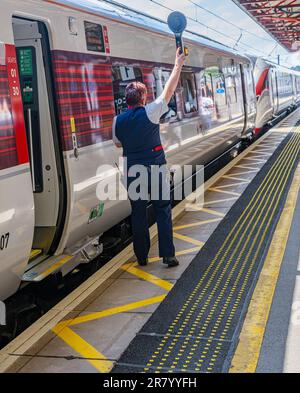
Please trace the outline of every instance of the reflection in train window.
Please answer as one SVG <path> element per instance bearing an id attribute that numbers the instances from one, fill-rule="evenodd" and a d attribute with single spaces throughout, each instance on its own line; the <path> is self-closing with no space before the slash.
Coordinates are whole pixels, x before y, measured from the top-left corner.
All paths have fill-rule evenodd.
<path id="1" fill-rule="evenodd" d="M 171 73 L 170 71 L 166 71 L 159 68 L 156 68 L 153 72 L 155 80 L 154 90 L 155 96 L 156 98 L 160 96 L 161 95 L 166 84 L 170 77 Z M 174 94 L 171 99 L 169 105 L 169 112 L 168 112 L 162 116 L 161 121 L 163 123 L 177 120 L 177 111 L 176 94 Z"/>
<path id="2" fill-rule="evenodd" d="M 300 93 L 300 77 L 296 76 L 296 87 L 297 93 Z"/>
<path id="3" fill-rule="evenodd" d="M 196 89 L 195 75 L 190 73 L 183 73 L 181 78 L 181 82 L 183 89 L 184 109 L 186 114 L 187 114 L 199 111 L 198 110 L 197 94 Z"/>
<path id="4" fill-rule="evenodd" d="M 128 108 L 126 101 L 125 94 L 126 86 L 131 82 L 138 81 L 143 82 L 142 72 L 140 68 L 129 66 L 112 66 L 113 82 L 113 86 L 115 105 L 116 113 L 117 115 L 127 110 Z"/>
<path id="5" fill-rule="evenodd" d="M 206 130 L 218 125 L 218 124 L 228 120 L 229 116 L 226 93 L 225 80 L 223 73 L 220 71 L 219 67 L 210 67 L 202 72 L 200 82 L 201 97 L 200 98 L 200 112 L 202 124 L 202 129 Z"/>

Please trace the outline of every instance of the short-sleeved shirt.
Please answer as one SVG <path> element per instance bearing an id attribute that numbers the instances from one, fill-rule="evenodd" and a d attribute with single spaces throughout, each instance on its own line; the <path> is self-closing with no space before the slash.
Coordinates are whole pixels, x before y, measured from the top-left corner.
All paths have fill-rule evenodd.
<path id="1" fill-rule="evenodd" d="M 161 96 L 151 103 L 147 104 L 145 107 L 145 109 L 147 116 L 151 123 L 158 125 L 159 125 L 160 121 L 160 119 L 163 115 L 169 111 L 169 108 L 167 103 L 164 97 L 162 96 Z M 117 144 L 121 144 L 116 135 L 116 127 L 117 117 L 115 117 L 113 123 L 113 141 Z"/>

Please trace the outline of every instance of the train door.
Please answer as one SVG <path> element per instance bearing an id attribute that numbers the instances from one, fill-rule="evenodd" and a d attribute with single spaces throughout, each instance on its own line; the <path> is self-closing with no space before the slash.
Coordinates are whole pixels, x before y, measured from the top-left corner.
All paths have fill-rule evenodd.
<path id="1" fill-rule="evenodd" d="M 33 244 L 32 259 L 40 254 L 45 255 L 49 254 L 58 232 L 62 205 L 62 177 L 58 160 L 58 145 L 55 135 L 51 110 L 51 91 L 46 71 L 45 43 L 48 38 L 44 36 L 47 29 L 41 29 L 42 23 L 18 18 L 13 18 L 13 27 L 20 78 L 21 91 L 22 95 L 27 136 L 30 159 L 35 210 L 35 230 Z"/>
<path id="2" fill-rule="evenodd" d="M 273 106 L 273 115 L 274 115 L 278 112 L 279 108 L 279 100 L 278 87 L 278 83 L 277 79 L 276 70 L 273 68 L 271 68 L 269 73 L 270 83 L 270 93 Z"/>

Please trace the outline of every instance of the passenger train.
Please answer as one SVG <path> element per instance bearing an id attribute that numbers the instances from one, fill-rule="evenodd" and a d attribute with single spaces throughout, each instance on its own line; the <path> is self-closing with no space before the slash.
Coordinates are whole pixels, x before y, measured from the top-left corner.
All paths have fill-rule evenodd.
<path id="1" fill-rule="evenodd" d="M 299 72 L 293 71 L 285 67 L 280 66 L 262 58 L 257 58 L 253 60 L 254 66 L 254 76 L 256 88 L 257 104 L 257 113 L 255 129 L 255 133 L 259 134 L 265 125 L 283 114 L 292 110 L 300 103 L 300 79 Z"/>
<path id="2" fill-rule="evenodd" d="M 97 188 L 100 183 L 114 177 L 120 171 L 119 160 L 122 153 L 112 142 L 112 124 L 114 116 L 127 109 L 124 97 L 126 85 L 133 80 L 143 81 L 148 86 L 148 100 L 152 101 L 160 94 L 173 68 L 175 49 L 174 38 L 166 25 L 158 20 L 94 0 L 88 2 L 77 0 L 2 0 L 0 6 L 0 241 L 0 300 L 6 300 L 26 282 L 38 282 L 57 272 L 65 276 L 80 264 L 89 262 L 102 252 L 102 237 L 105 232 L 125 222 L 131 214 L 129 201 L 102 201 L 97 198 Z M 170 165 L 206 164 L 237 144 L 243 138 L 249 138 L 278 112 L 299 102 L 300 76 L 258 59 L 254 74 L 251 60 L 223 45 L 187 31 L 184 38 L 190 52 L 178 88 L 170 104 L 169 112 L 161 120 L 162 140 Z M 273 90 L 276 75 L 277 101 Z"/>

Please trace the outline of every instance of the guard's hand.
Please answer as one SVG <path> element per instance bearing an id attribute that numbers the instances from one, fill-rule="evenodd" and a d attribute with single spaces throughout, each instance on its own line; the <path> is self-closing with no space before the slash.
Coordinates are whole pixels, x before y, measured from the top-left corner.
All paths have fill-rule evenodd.
<path id="1" fill-rule="evenodd" d="M 185 63 L 186 57 L 184 53 L 181 53 L 181 48 L 178 48 L 176 54 L 176 56 L 175 65 L 179 67 L 183 67 L 184 63 Z"/>

